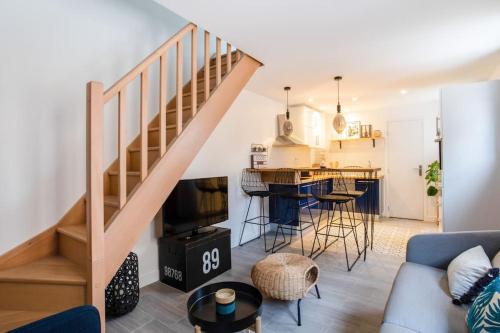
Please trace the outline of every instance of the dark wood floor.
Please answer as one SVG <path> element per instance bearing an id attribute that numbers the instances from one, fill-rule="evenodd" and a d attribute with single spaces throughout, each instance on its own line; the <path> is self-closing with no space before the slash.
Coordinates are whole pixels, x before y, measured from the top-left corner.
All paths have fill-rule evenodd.
<path id="1" fill-rule="evenodd" d="M 412 222 L 397 220 L 385 220 L 376 224 L 375 249 L 369 252 L 366 262 L 361 261 L 348 273 L 346 269 L 343 242 L 338 242 L 316 260 L 321 269 L 319 286 L 322 299 L 317 299 L 313 293 L 302 301 L 302 327 L 296 326 L 296 302 L 285 302 L 265 299 L 263 311 L 263 329 L 265 333 L 319 332 L 378 332 L 386 301 L 399 266 L 404 261 L 404 245 L 408 237 L 417 233 L 437 230 L 433 224 L 422 222 Z M 186 302 L 189 295 L 157 282 L 141 289 L 140 302 L 134 311 L 125 316 L 107 321 L 107 332 L 194 332 L 187 319 Z M 229 281 L 240 281 L 250 283 L 250 270 L 254 263 L 265 256 L 262 239 L 243 246 L 232 249 L 232 269 L 210 282 Z M 281 251 L 300 253 L 300 242 L 296 237 L 292 246 Z M 309 232 L 306 236 L 306 248 L 310 248 L 313 235 Z M 348 241 L 349 253 L 353 256 L 353 241 Z"/>

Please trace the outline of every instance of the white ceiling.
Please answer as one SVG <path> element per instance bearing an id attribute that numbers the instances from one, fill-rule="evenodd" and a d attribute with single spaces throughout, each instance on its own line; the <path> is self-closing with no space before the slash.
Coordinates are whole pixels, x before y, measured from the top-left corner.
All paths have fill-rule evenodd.
<path id="1" fill-rule="evenodd" d="M 437 98 L 438 87 L 448 84 L 488 79 L 500 64 L 500 0 L 358 0 L 354 1 L 336 0 L 230 0 L 155 0 L 171 10 L 239 47 L 265 64 L 247 87 L 253 91 L 278 100 L 284 100 L 283 86 L 292 85 L 291 102 L 311 104 L 321 109 L 334 110 L 336 102 L 336 90 L 333 76 L 339 74 L 344 76 L 341 86 L 342 104 L 353 109 L 376 107 L 388 103 L 402 103 L 411 99 Z M 402 88 L 409 92 L 405 95 L 399 94 Z M 357 96 L 357 103 L 351 100 Z M 315 102 L 307 102 L 312 97 Z"/>

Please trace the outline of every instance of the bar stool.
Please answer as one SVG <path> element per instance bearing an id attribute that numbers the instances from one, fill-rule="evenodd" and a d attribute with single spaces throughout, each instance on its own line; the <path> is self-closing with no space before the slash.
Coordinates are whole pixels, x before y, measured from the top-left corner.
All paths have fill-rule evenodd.
<path id="1" fill-rule="evenodd" d="M 243 223 L 243 227 L 240 235 L 239 246 L 242 246 L 254 240 L 259 239 L 263 236 L 264 238 L 264 248 L 265 252 L 269 252 L 272 248 L 267 248 L 266 229 L 265 227 L 276 220 L 265 215 L 265 198 L 269 198 L 273 193 L 269 190 L 267 185 L 261 180 L 261 174 L 258 170 L 250 169 L 244 169 L 242 173 L 241 186 L 242 190 L 250 197 L 250 201 L 247 210 Z M 256 237 L 242 243 L 245 228 L 247 224 L 259 225 L 259 235 Z M 260 214 L 252 218 L 248 218 L 249 213 L 254 196 L 260 199 Z M 283 242 L 285 242 L 285 238 L 283 233 Z"/>
<path id="2" fill-rule="evenodd" d="M 305 256 L 303 236 L 303 232 L 312 226 L 316 229 L 316 228 L 310 207 L 313 197 L 311 193 L 301 193 L 298 191 L 288 191 L 275 193 L 281 199 L 286 201 L 286 205 L 284 218 L 277 223 L 277 227 L 272 248 L 272 254 L 291 244 L 294 231 L 300 233 L 302 255 Z M 274 184 L 294 184 L 296 179 L 296 170 L 288 168 L 277 169 L 275 176 Z M 290 231 L 290 241 L 276 245 L 277 236 L 280 230 L 283 236 L 285 234 L 285 230 Z M 302 218 L 302 208 L 307 208 L 310 217 L 310 221 L 304 221 Z M 318 237 L 315 231 L 315 237 Z"/>
<path id="3" fill-rule="evenodd" d="M 325 236 L 324 246 L 321 250 L 321 242 L 318 243 L 319 248 L 315 249 L 316 237 L 313 243 L 310 256 L 317 253 L 313 258 L 316 258 L 328 249 L 332 245 L 340 239 L 343 239 L 347 270 L 351 271 L 352 267 L 356 264 L 363 252 L 360 250 L 357 235 L 349 210 L 348 204 L 354 200 L 352 196 L 332 194 L 336 189 L 333 188 L 336 179 L 342 179 L 342 172 L 335 170 L 326 170 L 316 171 L 314 177 L 317 182 L 312 191 L 313 197 L 320 203 L 320 212 L 318 226 L 316 230 L 317 235 Z M 356 244 L 358 255 L 354 261 L 350 266 L 346 238 L 352 234 Z M 325 226 L 320 227 L 321 219 L 325 205 L 327 208 L 327 222 Z M 347 212 L 349 223 L 345 224 L 343 215 L 344 211 Z M 331 232 L 334 227 L 339 227 L 336 234 Z M 335 219 L 335 212 L 339 211 L 339 218 Z M 334 238 L 331 242 L 327 242 L 330 237 Z"/>
<path id="4" fill-rule="evenodd" d="M 368 243 L 367 240 L 367 231 L 369 208 L 370 197 L 368 190 L 368 183 L 356 180 L 356 176 L 360 174 L 356 172 L 351 172 L 347 173 L 341 173 L 339 177 L 333 177 L 334 189 L 330 194 L 336 195 L 347 196 L 351 197 L 354 200 L 350 201 L 353 215 L 353 232 L 357 235 L 357 229 L 362 223 L 364 230 L 364 247 L 366 248 Z M 356 207 L 361 216 L 361 220 L 356 218 Z M 365 206 L 359 204 L 360 199 L 364 199 Z M 348 166 L 349 169 L 360 168 L 356 166 Z M 365 261 L 366 259 L 366 252 L 364 252 Z"/>

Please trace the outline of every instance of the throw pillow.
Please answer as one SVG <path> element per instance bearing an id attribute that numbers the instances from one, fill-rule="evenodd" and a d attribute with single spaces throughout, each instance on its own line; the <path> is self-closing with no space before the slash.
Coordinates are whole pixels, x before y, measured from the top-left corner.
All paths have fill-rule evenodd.
<path id="1" fill-rule="evenodd" d="M 481 278 L 471 287 L 467 293 L 460 297 L 460 299 L 453 299 L 453 303 L 457 305 L 465 304 L 469 304 L 473 302 L 478 295 L 495 279 L 499 276 L 500 268 L 491 268 L 486 275 Z"/>
<path id="2" fill-rule="evenodd" d="M 450 291 L 453 299 L 458 299 L 468 292 L 471 287 L 492 268 L 488 257 L 481 245 L 467 250 L 462 253 L 450 262 L 447 272 Z"/>
<path id="3" fill-rule="evenodd" d="M 492 265 L 493 267 L 500 268 L 500 250 L 493 259 L 492 261 Z"/>
<path id="4" fill-rule="evenodd" d="M 486 332 L 491 333 L 500 332 L 500 277 L 498 277 L 492 281 L 476 299 L 468 311 L 466 317 L 466 322 L 470 333 L 481 333 Z"/>

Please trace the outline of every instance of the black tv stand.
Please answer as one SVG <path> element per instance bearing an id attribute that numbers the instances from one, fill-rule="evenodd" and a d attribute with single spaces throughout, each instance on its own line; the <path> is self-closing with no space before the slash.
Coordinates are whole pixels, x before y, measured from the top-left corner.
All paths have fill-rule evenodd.
<path id="1" fill-rule="evenodd" d="M 159 238 L 159 258 L 160 280 L 169 285 L 184 291 L 188 291 L 197 287 L 225 271 L 231 268 L 231 238 L 229 229 L 211 227 L 209 232 L 203 232 L 191 237 L 191 232 L 186 233 L 183 238 L 178 235 L 174 235 L 167 237 Z M 188 240 L 184 237 L 190 237 Z"/>
<path id="2" fill-rule="evenodd" d="M 206 236 L 207 235 L 217 232 L 217 227 L 207 226 L 208 227 L 204 227 L 193 229 L 192 231 L 183 233 L 179 235 L 178 236 L 178 240 L 191 240 Z"/>

